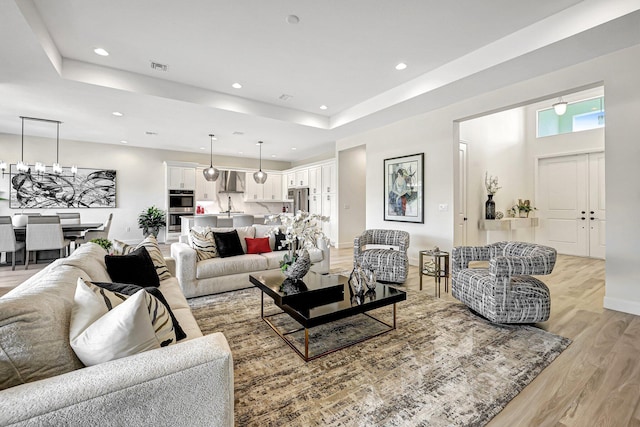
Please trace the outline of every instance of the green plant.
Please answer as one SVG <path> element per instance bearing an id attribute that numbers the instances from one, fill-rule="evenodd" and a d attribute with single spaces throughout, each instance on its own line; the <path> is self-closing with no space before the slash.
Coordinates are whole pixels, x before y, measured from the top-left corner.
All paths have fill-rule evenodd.
<path id="1" fill-rule="evenodd" d="M 112 242 L 107 239 L 103 238 L 94 238 L 96 239 L 91 239 L 90 242 L 96 243 L 107 251 L 109 251 L 112 247 L 113 246 Z"/>
<path id="2" fill-rule="evenodd" d="M 152 231 L 156 233 L 161 227 L 165 226 L 165 212 L 162 210 L 154 206 L 152 206 L 141 212 L 138 218 L 138 223 L 139 227 L 143 230 L 143 234 L 146 236 Z"/>
<path id="3" fill-rule="evenodd" d="M 530 205 L 530 201 L 526 200 L 518 199 L 517 210 L 519 211 L 530 212 L 535 209 L 535 208 Z"/>

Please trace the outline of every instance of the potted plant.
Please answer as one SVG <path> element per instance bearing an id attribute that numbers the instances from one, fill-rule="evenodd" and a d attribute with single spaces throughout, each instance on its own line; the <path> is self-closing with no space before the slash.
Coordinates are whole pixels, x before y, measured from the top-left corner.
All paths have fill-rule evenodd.
<path id="1" fill-rule="evenodd" d="M 528 199 L 523 201 L 522 199 L 518 199 L 518 204 L 516 205 L 519 215 L 520 218 L 526 218 L 528 217 L 530 212 L 535 209 L 535 208 L 530 205 L 530 201 Z"/>
<path id="2" fill-rule="evenodd" d="M 139 227 L 143 230 L 144 237 L 151 235 L 157 238 L 160 228 L 164 227 L 166 223 L 165 212 L 162 210 L 154 206 L 151 206 L 145 210 L 139 215 L 138 220 Z"/>
<path id="3" fill-rule="evenodd" d="M 103 238 L 94 238 L 96 239 L 91 239 L 90 242 L 96 243 L 108 252 L 113 247 L 112 242 L 107 239 Z"/>

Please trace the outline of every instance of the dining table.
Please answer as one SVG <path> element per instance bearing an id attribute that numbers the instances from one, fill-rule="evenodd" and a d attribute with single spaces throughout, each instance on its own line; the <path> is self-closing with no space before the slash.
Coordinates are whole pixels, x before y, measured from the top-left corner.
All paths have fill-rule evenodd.
<path id="1" fill-rule="evenodd" d="M 99 222 L 97 223 L 63 224 L 60 224 L 65 237 L 81 234 L 80 233 L 90 229 L 95 229 L 100 227 L 104 224 Z M 57 250 L 44 250 L 38 251 L 38 258 L 37 256 L 38 263 L 43 262 L 50 262 L 60 257 L 60 251 L 56 249 Z M 26 232 L 27 226 L 15 226 L 13 227 L 16 238 L 16 241 L 26 241 Z M 24 257 L 21 251 L 14 254 L 8 253 L 7 252 L 5 261 L 7 264 L 11 262 L 12 256 L 16 256 L 16 265 L 24 264 Z M 2 264 L 2 260 L 0 260 L 0 264 Z"/>

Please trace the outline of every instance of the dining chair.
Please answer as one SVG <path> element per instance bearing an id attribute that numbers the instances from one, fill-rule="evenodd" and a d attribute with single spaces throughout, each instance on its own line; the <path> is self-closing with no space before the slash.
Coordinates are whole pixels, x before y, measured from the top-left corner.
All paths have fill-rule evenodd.
<path id="1" fill-rule="evenodd" d="M 235 228 L 239 227 L 250 226 L 254 224 L 254 216 L 252 215 L 236 215 L 234 216 L 233 217 L 233 227 Z"/>
<path id="2" fill-rule="evenodd" d="M 13 229 L 12 221 L 10 216 L 0 216 L 0 252 L 12 253 L 12 270 L 15 270 L 16 253 L 19 251 L 24 251 L 25 247 L 25 242 L 16 242 L 15 233 Z"/>
<path id="3" fill-rule="evenodd" d="M 218 217 L 213 215 L 196 215 L 194 218 L 194 226 L 205 227 L 205 226 L 214 227 L 214 228 L 218 226 Z"/>
<path id="4" fill-rule="evenodd" d="M 113 213 L 110 213 L 102 227 L 93 229 L 88 229 L 84 232 L 82 236 L 77 242 L 81 243 L 85 243 L 98 238 L 108 239 L 110 228 L 112 221 L 113 217 Z"/>
<path id="5" fill-rule="evenodd" d="M 34 263 L 37 263 L 37 251 L 42 250 L 52 250 L 56 249 L 60 250 L 60 257 L 65 257 L 65 251 L 69 249 L 71 241 L 64 238 L 59 216 L 30 216 L 27 223 L 26 236 L 25 270 L 28 268 L 30 252 L 34 252 Z"/>
<path id="6" fill-rule="evenodd" d="M 81 224 L 81 218 L 79 212 L 57 212 L 56 214 L 60 219 L 60 224 Z M 73 242 L 75 248 L 75 242 L 82 237 L 82 232 L 76 231 L 62 231 L 65 238 Z"/>

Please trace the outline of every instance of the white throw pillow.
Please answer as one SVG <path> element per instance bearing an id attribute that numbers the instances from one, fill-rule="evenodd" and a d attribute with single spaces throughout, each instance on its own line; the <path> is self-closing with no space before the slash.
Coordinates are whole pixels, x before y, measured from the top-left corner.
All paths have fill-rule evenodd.
<path id="1" fill-rule="evenodd" d="M 78 279 L 71 319 L 70 332 L 71 347 L 86 367 L 168 345 L 177 342 L 171 319 L 164 305 L 153 296 L 142 290 L 130 296 L 108 291 L 90 283 L 85 283 L 82 279 Z"/>

